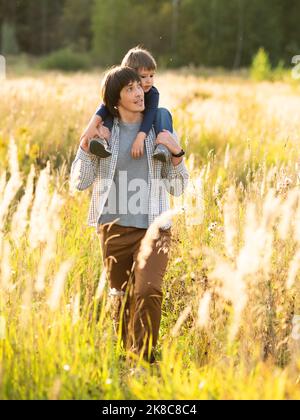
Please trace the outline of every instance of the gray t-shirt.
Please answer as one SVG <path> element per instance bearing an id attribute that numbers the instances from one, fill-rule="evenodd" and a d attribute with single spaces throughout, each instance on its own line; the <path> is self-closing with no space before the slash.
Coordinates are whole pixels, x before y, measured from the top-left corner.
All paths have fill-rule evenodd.
<path id="1" fill-rule="evenodd" d="M 140 123 L 125 123 L 121 121 L 119 123 L 120 130 L 119 141 L 119 152 L 112 186 L 110 191 L 101 216 L 100 217 L 98 223 L 102 224 L 111 222 L 117 218 L 116 224 L 123 226 L 127 226 L 141 228 L 149 228 L 148 219 L 148 163 L 145 146 L 143 156 L 137 159 L 133 159 L 131 155 L 131 150 L 133 142 L 140 128 Z"/>

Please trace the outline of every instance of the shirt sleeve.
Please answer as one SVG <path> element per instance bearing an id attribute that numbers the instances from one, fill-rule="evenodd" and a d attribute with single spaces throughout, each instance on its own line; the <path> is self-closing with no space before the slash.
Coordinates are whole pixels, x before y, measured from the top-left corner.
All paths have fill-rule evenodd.
<path id="1" fill-rule="evenodd" d="M 189 174 L 183 159 L 178 165 L 174 166 L 170 157 L 167 162 L 163 163 L 161 172 L 163 181 L 169 194 L 174 196 L 178 196 L 182 195 L 188 184 L 189 178 Z M 178 144 L 179 144 L 178 138 L 176 133 L 173 133 L 173 136 Z"/>
<path id="2" fill-rule="evenodd" d="M 96 156 L 86 152 L 79 146 L 76 156 L 73 162 L 71 167 L 70 182 L 71 189 L 75 189 L 81 191 L 86 189 L 92 185 L 97 175 L 98 168 L 99 164 L 99 158 Z"/>
<path id="3" fill-rule="evenodd" d="M 96 114 L 97 115 L 101 117 L 103 122 L 110 114 L 107 108 L 104 104 L 101 104 L 99 108 L 97 109 Z"/>
<path id="4" fill-rule="evenodd" d="M 139 131 L 148 134 L 153 125 L 157 110 L 159 102 L 159 94 L 158 90 L 154 87 L 152 87 L 149 92 L 145 94 L 145 108 L 143 120 Z"/>

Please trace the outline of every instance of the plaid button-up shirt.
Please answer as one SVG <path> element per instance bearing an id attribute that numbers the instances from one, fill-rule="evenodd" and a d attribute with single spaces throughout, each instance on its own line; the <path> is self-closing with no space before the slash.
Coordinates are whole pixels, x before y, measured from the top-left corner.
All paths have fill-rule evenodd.
<path id="1" fill-rule="evenodd" d="M 93 184 L 93 188 L 88 217 L 88 225 L 97 227 L 97 223 L 105 205 L 113 180 L 118 157 L 119 147 L 119 128 L 118 119 L 115 118 L 110 140 L 109 142 L 112 154 L 106 158 L 101 158 L 86 152 L 80 146 L 71 167 L 71 186 L 80 191 L 84 190 Z M 189 179 L 189 174 L 183 161 L 176 166 L 173 165 L 170 158 L 164 163 L 153 158 L 156 137 L 153 127 L 145 140 L 146 151 L 149 171 L 148 176 L 148 217 L 149 227 L 155 218 L 170 208 L 169 199 L 167 192 L 175 196 L 180 196 L 186 187 Z M 172 224 L 170 220 L 168 223 L 160 227 L 167 230 Z M 160 188 L 163 184 L 164 188 Z"/>

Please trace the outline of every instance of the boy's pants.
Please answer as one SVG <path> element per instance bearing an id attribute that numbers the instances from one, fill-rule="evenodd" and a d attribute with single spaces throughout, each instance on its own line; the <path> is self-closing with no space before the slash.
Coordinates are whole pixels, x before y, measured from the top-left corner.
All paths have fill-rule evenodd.
<path id="1" fill-rule="evenodd" d="M 161 316 L 162 290 L 162 283 L 168 262 L 171 237 L 171 228 L 164 230 L 159 228 L 159 238 L 152 240 L 151 251 L 142 270 L 138 265 L 137 258 L 142 240 L 148 230 L 134 227 L 126 227 L 115 224 L 109 225 L 103 224 L 98 226 L 99 239 L 101 244 L 103 261 L 107 270 L 111 293 L 113 317 L 117 326 L 122 313 L 122 339 L 125 347 L 151 361 L 153 356 L 152 352 L 157 342 Z"/>

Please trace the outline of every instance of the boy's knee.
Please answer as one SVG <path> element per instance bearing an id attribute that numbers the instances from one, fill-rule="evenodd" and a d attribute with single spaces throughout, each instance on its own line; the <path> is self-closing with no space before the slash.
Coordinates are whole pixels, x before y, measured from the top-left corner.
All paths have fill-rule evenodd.
<path id="1" fill-rule="evenodd" d="M 157 109 L 157 117 L 166 118 L 164 117 L 171 118 L 172 118 L 170 111 L 168 109 L 161 107 Z"/>
<path id="2" fill-rule="evenodd" d="M 157 136 L 163 129 L 167 129 L 171 132 L 173 131 L 173 127 L 172 116 L 168 109 L 164 108 L 158 108 L 156 114 L 155 123 L 154 121 L 154 126 Z"/>

